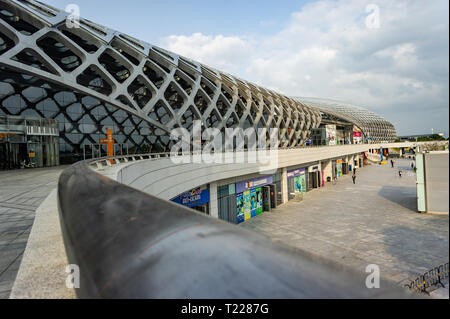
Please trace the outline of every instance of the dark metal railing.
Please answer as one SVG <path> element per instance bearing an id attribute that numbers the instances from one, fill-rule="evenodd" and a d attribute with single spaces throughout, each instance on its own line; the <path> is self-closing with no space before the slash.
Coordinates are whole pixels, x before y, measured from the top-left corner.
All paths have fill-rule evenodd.
<path id="1" fill-rule="evenodd" d="M 431 291 L 436 289 L 440 286 L 445 288 L 444 281 L 449 279 L 449 262 L 436 267 L 430 270 L 419 276 L 410 282 L 403 286 L 420 293 L 424 293 L 429 295 Z"/>
<path id="2" fill-rule="evenodd" d="M 406 298 L 416 295 L 391 283 L 382 281 L 380 289 L 367 289 L 365 283 L 367 274 L 362 270 L 358 273 L 309 254 L 272 241 L 258 234 L 201 214 L 189 209 L 144 193 L 98 174 L 88 167 L 91 162 L 80 162 L 65 170 L 60 177 L 58 187 L 58 205 L 63 236 L 69 263 L 78 265 L 80 270 L 80 288 L 75 290 L 79 298 L 286 298 Z"/>

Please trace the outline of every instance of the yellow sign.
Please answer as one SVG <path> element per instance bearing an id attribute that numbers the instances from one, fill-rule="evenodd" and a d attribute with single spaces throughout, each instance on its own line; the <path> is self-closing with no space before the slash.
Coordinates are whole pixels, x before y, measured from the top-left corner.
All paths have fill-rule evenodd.
<path id="1" fill-rule="evenodd" d="M 35 157 L 35 153 L 34 152 L 30 152 L 29 155 L 30 158 L 34 158 Z"/>

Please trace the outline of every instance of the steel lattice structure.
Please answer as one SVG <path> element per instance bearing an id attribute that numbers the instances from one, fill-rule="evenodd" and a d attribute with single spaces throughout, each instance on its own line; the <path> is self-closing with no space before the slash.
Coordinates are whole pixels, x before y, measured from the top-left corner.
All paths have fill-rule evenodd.
<path id="1" fill-rule="evenodd" d="M 309 137 L 312 129 L 319 127 L 323 108 L 315 103 L 305 103 L 264 88 L 87 20 L 81 19 L 78 27 L 67 26 L 68 13 L 33 0 L 0 0 L 0 115 L 22 115 L 56 119 L 59 124 L 61 153 L 80 154 L 82 144 L 96 144 L 105 133 L 107 127 L 112 129 L 117 142 L 126 144 L 136 152 L 158 152 L 169 151 L 174 142 L 169 139 L 171 130 L 181 127 L 191 130 L 195 120 L 201 121 L 204 127 L 213 127 L 223 131 L 227 128 L 279 128 L 278 147 L 293 147 L 303 144 Z M 392 127 L 375 125 L 370 133 Z"/>
<path id="2" fill-rule="evenodd" d="M 171 144 L 169 133 L 173 128 L 182 127 L 190 129 L 194 120 L 201 120 L 205 127 L 224 128 L 279 128 L 279 147 L 292 147 L 304 142 L 310 134 L 310 129 L 320 126 L 320 112 L 292 99 L 131 37 L 81 18 L 79 28 L 68 28 L 66 24 L 67 13 L 36 1 L 1 0 L 0 25 L 0 64 L 2 71 L 1 101 L 3 113 L 18 115 L 31 113 L 41 117 L 51 117 L 59 120 L 61 138 L 72 148 L 85 142 L 97 143 L 97 135 L 103 135 L 105 126 L 114 125 L 114 133 L 121 143 L 129 143 L 139 150 L 145 145 L 145 151 L 169 151 Z M 22 106 L 15 112 L 9 104 L 17 104 L 18 100 Z M 80 109 L 78 113 L 70 113 L 71 108 Z"/>
<path id="3" fill-rule="evenodd" d="M 372 142 L 392 142 L 396 139 L 397 134 L 394 126 L 383 118 L 375 113 L 361 107 L 337 101 L 315 98 L 294 97 L 295 100 L 314 108 L 324 113 L 329 114 L 347 121 L 357 126 L 362 132 L 366 138 L 372 138 Z"/>

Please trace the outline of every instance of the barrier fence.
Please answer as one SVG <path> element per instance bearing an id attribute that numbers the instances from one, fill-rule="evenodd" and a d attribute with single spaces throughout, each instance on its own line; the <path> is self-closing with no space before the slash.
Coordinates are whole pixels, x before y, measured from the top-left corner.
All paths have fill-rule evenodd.
<path id="1" fill-rule="evenodd" d="M 432 269 L 419 276 L 413 280 L 409 283 L 403 286 L 408 288 L 417 292 L 429 294 L 431 292 L 430 289 L 433 288 L 437 289 L 436 286 L 440 285 L 445 288 L 443 281 L 449 277 L 449 263 L 446 263 Z"/>

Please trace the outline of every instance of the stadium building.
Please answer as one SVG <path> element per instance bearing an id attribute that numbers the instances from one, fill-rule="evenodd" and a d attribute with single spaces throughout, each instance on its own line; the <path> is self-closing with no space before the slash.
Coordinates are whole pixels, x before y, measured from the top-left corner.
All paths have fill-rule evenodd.
<path id="1" fill-rule="evenodd" d="M 68 13 L 36 1 L 0 0 L 0 160 L 4 168 L 9 168 L 30 165 L 34 167 L 51 166 L 106 155 L 106 146 L 99 142 L 106 137 L 107 129 L 111 129 L 115 143 L 114 153 L 141 153 L 168 152 L 175 141 L 170 140 L 170 131 L 181 126 L 191 131 L 194 121 L 201 121 L 204 128 L 213 127 L 223 132 L 227 128 L 279 129 L 278 147 L 285 148 L 309 145 L 325 145 L 388 142 L 394 141 L 396 134 L 393 125 L 374 113 L 360 107 L 327 100 L 289 97 L 267 89 L 84 19 L 80 19 L 79 24 L 68 21 Z"/>

